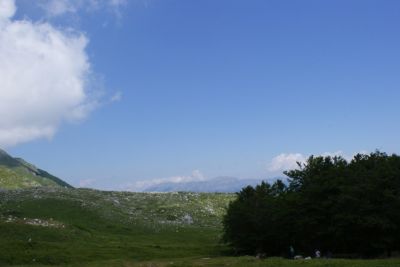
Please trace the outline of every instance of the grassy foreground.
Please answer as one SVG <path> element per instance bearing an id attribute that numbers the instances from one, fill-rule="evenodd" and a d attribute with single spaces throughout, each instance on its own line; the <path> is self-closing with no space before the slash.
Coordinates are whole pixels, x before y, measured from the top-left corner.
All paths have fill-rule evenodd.
<path id="1" fill-rule="evenodd" d="M 141 262 L 130 260 L 121 260 L 99 261 L 88 263 L 83 263 L 68 265 L 64 265 L 62 266 L 77 267 L 164 267 L 171 266 L 169 267 L 203 266 L 216 267 L 220 266 L 269 267 L 299 267 L 297 266 L 306 267 L 396 267 L 400 266 L 400 260 L 396 260 L 392 259 L 388 260 L 342 260 L 338 259 L 305 261 L 305 260 L 298 261 L 275 258 L 262 260 L 255 259 L 254 257 L 220 257 L 216 258 L 203 258 L 171 259 L 167 261 L 147 261 Z M 45 265 L 21 265 L 20 267 L 40 266 L 45 267 Z"/>
<path id="2" fill-rule="evenodd" d="M 118 259 L 137 262 L 158 259 L 164 260 L 193 257 L 215 257 L 221 254 L 225 248 L 220 242 L 220 219 L 233 195 L 221 194 L 198 194 L 186 193 L 154 194 L 115 192 L 105 192 L 90 190 L 43 188 L 0 192 L 0 265 L 20 265 L 35 264 L 53 265 L 72 264 L 76 266 L 83 266 L 87 263 Z"/>
<path id="3" fill-rule="evenodd" d="M 297 261 L 277 259 L 258 260 L 254 257 L 226 257 L 227 247 L 220 243 L 221 233 L 221 219 L 227 205 L 234 195 L 226 194 L 200 194 L 186 193 L 152 194 L 117 192 L 104 192 L 92 190 L 72 189 L 43 188 L 11 191 L 0 191 L 0 266 L 67 266 L 75 267 L 163 266 L 300 266 L 353 267 L 351 266 L 389 267 L 400 266 L 400 260 L 376 260 L 372 261 L 344 260 Z"/>

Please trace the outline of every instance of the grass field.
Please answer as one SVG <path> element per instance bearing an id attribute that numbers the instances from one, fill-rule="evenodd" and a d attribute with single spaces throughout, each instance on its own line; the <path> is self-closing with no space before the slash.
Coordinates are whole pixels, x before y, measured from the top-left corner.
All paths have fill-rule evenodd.
<path id="1" fill-rule="evenodd" d="M 400 260 L 353 261 L 347 260 L 296 261 L 279 259 L 258 260 L 254 257 L 227 257 L 228 248 L 220 243 L 221 233 L 221 219 L 227 205 L 234 195 L 224 194 L 203 194 L 183 193 L 155 194 L 112 192 L 104 192 L 92 190 L 60 189 L 43 189 L 0 191 L 0 266 L 102 266 L 106 267 L 121 266 L 327 266 L 389 266 L 400 266 Z"/>
<path id="2" fill-rule="evenodd" d="M 400 260 L 344 260 L 338 259 L 305 261 L 305 260 L 298 261 L 275 258 L 262 260 L 255 259 L 254 257 L 220 257 L 216 258 L 184 258 L 164 260 L 145 261 L 129 260 L 116 260 L 98 261 L 63 265 L 61 266 L 78 267 L 164 267 L 171 266 L 169 267 L 205 266 L 214 267 L 225 266 L 242 267 L 240 266 L 259 267 L 340 267 L 396 267 L 400 266 Z M 29 267 L 33 266 L 40 267 L 48 266 L 46 265 L 17 265 L 21 267 Z"/>

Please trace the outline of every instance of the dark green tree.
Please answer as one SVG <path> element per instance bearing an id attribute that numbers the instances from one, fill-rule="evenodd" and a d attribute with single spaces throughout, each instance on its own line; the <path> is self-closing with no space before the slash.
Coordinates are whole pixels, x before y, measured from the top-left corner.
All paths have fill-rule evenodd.
<path id="1" fill-rule="evenodd" d="M 368 155 L 358 154 L 349 163 L 343 157 L 310 157 L 305 163 L 299 164 L 299 168 L 285 172 L 288 177 L 287 187 L 282 181 L 278 181 L 272 185 L 265 183 L 255 187 L 248 187 L 239 192 L 237 199 L 230 204 L 223 221 L 224 229 L 224 240 L 230 244 L 238 253 L 256 253 L 261 252 L 270 255 L 285 255 L 290 245 L 294 246 L 298 253 L 311 254 L 315 248 L 326 252 L 330 251 L 341 255 L 371 257 L 400 250 L 400 157 L 396 155 L 388 155 L 378 151 Z"/>
<path id="2" fill-rule="evenodd" d="M 228 211 L 223 220 L 224 228 L 224 240 L 232 245 L 235 249 L 237 253 L 265 253 L 276 254 L 280 252 L 282 248 L 281 241 L 282 240 L 279 236 L 281 226 L 279 222 L 280 209 L 280 198 L 286 193 L 286 187 L 280 180 L 272 185 L 264 182 L 254 188 L 250 186 L 243 189 L 237 195 L 237 200 L 230 203 Z"/>

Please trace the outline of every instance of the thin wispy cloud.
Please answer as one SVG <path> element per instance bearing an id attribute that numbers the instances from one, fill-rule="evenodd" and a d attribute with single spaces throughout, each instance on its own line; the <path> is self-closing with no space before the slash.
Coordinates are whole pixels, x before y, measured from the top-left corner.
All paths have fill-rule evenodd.
<path id="1" fill-rule="evenodd" d="M 74 5 L 73 1 L 63 0 L 50 0 L 46 1 L 40 1 L 39 6 L 46 12 L 48 16 L 59 16 L 68 13 L 73 13 L 77 12 L 77 8 L 76 5 Z"/>
<path id="2" fill-rule="evenodd" d="M 54 17 L 61 16 L 69 14 L 74 14 L 80 11 L 93 12 L 102 10 L 111 12 L 119 18 L 121 17 L 121 8 L 128 6 L 128 1 L 124 0 L 40 0 L 38 3 L 39 7 L 43 9 L 46 13 L 48 17 Z"/>
<path id="3" fill-rule="evenodd" d="M 110 99 L 110 101 L 111 103 L 116 102 L 117 102 L 121 101 L 122 97 L 122 92 L 119 91 L 117 92 L 113 95 L 112 96 Z"/>
<path id="4" fill-rule="evenodd" d="M 79 187 L 89 187 L 93 185 L 96 181 L 95 179 L 82 179 L 84 180 L 80 180 L 79 183 Z"/>

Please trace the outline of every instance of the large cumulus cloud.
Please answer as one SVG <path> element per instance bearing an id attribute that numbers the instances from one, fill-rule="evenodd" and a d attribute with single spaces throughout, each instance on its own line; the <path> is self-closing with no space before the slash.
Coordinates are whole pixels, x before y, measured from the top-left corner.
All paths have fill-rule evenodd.
<path id="1" fill-rule="evenodd" d="M 34 22 L 26 20 L 17 20 L 13 19 L 16 9 L 15 0 L 0 0 L 0 146 L 10 146 L 40 138 L 51 138 L 55 133 L 62 122 L 79 120 L 87 116 L 95 104 L 92 100 L 87 90 L 91 67 L 85 50 L 88 42 L 87 38 L 82 34 L 71 30 L 59 29 L 45 22 Z"/>

